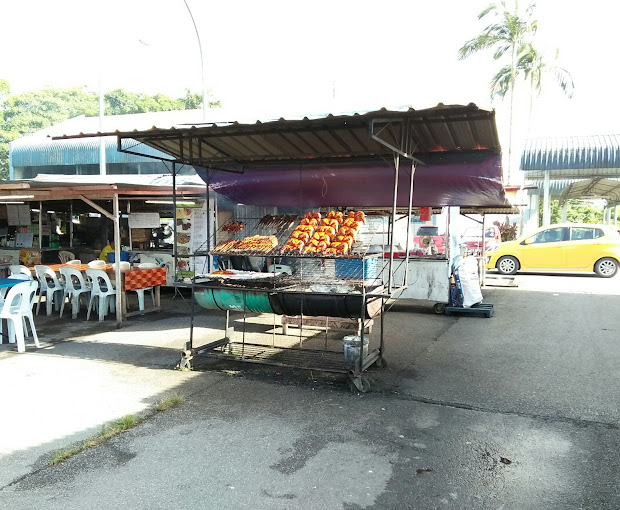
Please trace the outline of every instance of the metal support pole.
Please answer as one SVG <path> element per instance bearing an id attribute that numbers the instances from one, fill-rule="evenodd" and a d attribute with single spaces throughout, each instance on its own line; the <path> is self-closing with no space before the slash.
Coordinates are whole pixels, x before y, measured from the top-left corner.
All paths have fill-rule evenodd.
<path id="1" fill-rule="evenodd" d="M 548 226 L 551 222 L 551 217 L 550 194 L 550 171 L 546 169 L 544 176 L 544 184 L 543 207 L 543 221 L 542 226 Z"/>
<path id="2" fill-rule="evenodd" d="M 484 287 L 485 277 L 486 255 L 486 223 L 485 225 L 486 215 L 482 213 L 482 236 L 481 253 L 482 265 L 480 275 L 480 283 L 482 287 Z"/>
<path id="3" fill-rule="evenodd" d="M 42 228 L 43 220 L 42 222 L 43 216 L 43 208 L 42 201 L 39 201 L 39 248 L 40 252 L 39 254 L 40 258 L 39 263 L 42 263 L 41 256 L 41 251 L 43 247 L 42 240 Z M 50 242 L 51 240 L 51 229 L 50 231 Z"/>
<path id="4" fill-rule="evenodd" d="M 394 231 L 396 218 L 397 198 L 398 189 L 399 167 L 400 156 L 397 154 L 395 157 L 394 189 L 392 213 L 392 232 L 390 238 L 390 257 L 389 262 L 388 285 L 388 293 L 391 293 L 393 286 L 393 273 L 394 247 Z"/>
<path id="5" fill-rule="evenodd" d="M 117 328 L 122 327 L 122 319 L 123 311 L 121 306 L 122 302 L 122 297 L 121 293 L 125 290 L 122 287 L 122 282 L 120 266 L 120 255 L 121 251 L 120 246 L 120 219 L 118 194 L 114 194 L 113 199 L 114 231 L 115 253 L 115 264 L 116 268 L 115 273 L 116 294 L 115 298 L 116 302 L 116 312 Z"/>
<path id="6" fill-rule="evenodd" d="M 178 281 L 177 274 L 178 263 L 177 258 L 177 208 L 176 185 L 176 163 L 172 161 L 172 176 L 173 198 L 173 242 L 174 276 L 173 281 L 176 282 Z"/>
<path id="7" fill-rule="evenodd" d="M 409 250 L 411 223 L 412 208 L 413 188 L 415 169 L 415 162 L 412 162 L 411 167 L 409 197 L 407 225 L 406 254 L 405 252 L 405 265 L 404 280 L 403 284 L 404 286 L 408 285 L 409 257 Z"/>
<path id="8" fill-rule="evenodd" d="M 70 208 L 69 229 L 69 247 L 72 248 L 73 246 L 73 237 L 74 233 L 73 218 L 73 202 L 74 201 L 70 200 Z"/>

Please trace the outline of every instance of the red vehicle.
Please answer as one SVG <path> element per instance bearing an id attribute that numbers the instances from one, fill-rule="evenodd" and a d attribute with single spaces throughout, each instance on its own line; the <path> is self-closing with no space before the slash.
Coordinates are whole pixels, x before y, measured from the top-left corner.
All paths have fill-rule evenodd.
<path id="1" fill-rule="evenodd" d="M 445 236 L 439 235 L 439 227 L 431 225 L 423 225 L 418 227 L 414 241 L 414 246 L 418 246 L 421 250 L 429 250 L 433 253 L 436 249 L 436 254 L 443 254 L 445 251 L 445 247 L 446 243 Z"/>
<path id="2" fill-rule="evenodd" d="M 465 231 L 461 238 L 460 246 L 462 251 L 464 251 L 470 255 L 482 255 L 482 229 L 477 227 L 468 227 Z M 485 227 L 485 251 L 501 243 L 501 236 L 498 226 L 493 225 Z"/>

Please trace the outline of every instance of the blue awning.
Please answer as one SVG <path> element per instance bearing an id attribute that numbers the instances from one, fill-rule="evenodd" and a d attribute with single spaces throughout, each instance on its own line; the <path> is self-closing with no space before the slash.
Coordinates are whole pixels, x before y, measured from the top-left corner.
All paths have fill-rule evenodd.
<path id="1" fill-rule="evenodd" d="M 520 169 L 527 172 L 536 171 L 556 170 L 574 174 L 576 170 L 580 177 L 589 177 L 592 173 L 587 170 L 615 169 L 620 176 L 620 135 L 597 135 L 595 136 L 579 136 L 564 138 L 555 138 L 533 139 L 527 140 L 522 154 Z"/>

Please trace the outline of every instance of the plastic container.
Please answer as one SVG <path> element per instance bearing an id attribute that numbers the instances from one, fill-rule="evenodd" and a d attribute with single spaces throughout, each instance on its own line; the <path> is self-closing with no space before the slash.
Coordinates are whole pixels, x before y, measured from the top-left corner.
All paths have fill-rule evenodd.
<path id="1" fill-rule="evenodd" d="M 336 278 L 342 278 L 362 280 L 375 279 L 377 276 L 377 266 L 378 260 L 375 256 L 370 258 L 360 259 L 335 259 L 335 274 Z"/>
<path id="2" fill-rule="evenodd" d="M 346 363 L 352 363 L 359 359 L 360 354 L 361 336 L 355 335 L 350 335 L 343 338 L 343 342 L 344 358 Z M 364 357 L 368 355 L 368 338 L 367 336 L 364 337 L 363 352 Z"/>
<path id="3" fill-rule="evenodd" d="M 199 291 L 195 292 L 195 301 L 202 307 L 208 309 L 215 309 L 237 311 L 243 311 L 244 305 L 244 291 L 231 290 L 225 289 L 207 289 L 204 291 Z M 273 309 L 271 305 L 268 293 L 245 291 L 245 311 L 273 313 Z"/>
<path id="4" fill-rule="evenodd" d="M 129 261 L 129 252 L 121 251 L 120 254 L 120 260 L 123 261 Z M 108 260 L 111 264 L 115 262 L 115 252 L 110 252 L 107 254 Z"/>

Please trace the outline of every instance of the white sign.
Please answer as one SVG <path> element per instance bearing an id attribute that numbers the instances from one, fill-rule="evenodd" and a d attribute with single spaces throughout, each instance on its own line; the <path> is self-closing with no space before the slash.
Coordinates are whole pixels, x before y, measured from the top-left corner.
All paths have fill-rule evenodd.
<path id="1" fill-rule="evenodd" d="M 27 226 L 31 225 L 30 209 L 29 205 L 7 205 L 7 221 L 9 226 Z"/>
<path id="2" fill-rule="evenodd" d="M 129 228 L 159 228 L 161 224 L 159 213 L 155 212 L 153 213 L 130 213 L 128 219 Z"/>

